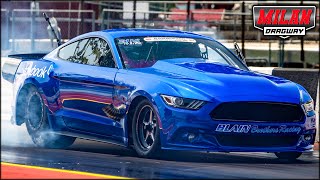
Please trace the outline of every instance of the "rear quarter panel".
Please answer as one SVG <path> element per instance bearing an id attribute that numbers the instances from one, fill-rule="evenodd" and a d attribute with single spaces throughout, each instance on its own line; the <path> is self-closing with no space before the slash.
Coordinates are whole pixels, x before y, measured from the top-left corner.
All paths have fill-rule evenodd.
<path id="1" fill-rule="evenodd" d="M 17 117 L 15 115 L 16 111 L 15 107 L 18 102 L 18 96 L 21 91 L 21 89 L 27 85 L 32 85 L 36 87 L 41 95 L 43 99 L 44 103 L 47 107 L 50 112 L 54 111 L 54 106 L 50 106 L 50 104 L 55 104 L 55 97 L 59 91 L 58 90 L 58 82 L 50 76 L 50 75 L 54 69 L 54 63 L 50 61 L 40 59 L 38 60 L 30 60 L 22 61 L 19 66 L 16 72 L 13 85 L 13 117 Z"/>

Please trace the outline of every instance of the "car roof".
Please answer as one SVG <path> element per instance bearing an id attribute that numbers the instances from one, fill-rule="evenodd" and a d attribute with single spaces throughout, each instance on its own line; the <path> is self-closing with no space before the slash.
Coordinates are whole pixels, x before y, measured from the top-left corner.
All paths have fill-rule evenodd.
<path id="1" fill-rule="evenodd" d="M 110 37 L 114 39 L 117 38 L 125 37 L 152 36 L 173 37 L 194 38 L 199 38 L 217 41 L 212 38 L 207 36 L 202 35 L 189 32 L 175 30 L 155 29 L 150 29 L 126 28 L 120 28 L 118 29 L 111 29 L 99 31 L 95 31 L 83 34 L 73 38 L 68 41 L 65 45 L 70 44 L 78 40 L 83 38 L 87 38 L 93 36 L 104 36 L 108 35 Z"/>
<path id="2" fill-rule="evenodd" d="M 101 32 L 107 33 L 111 35 L 112 37 L 116 38 L 123 37 L 142 36 L 169 36 L 182 37 L 195 38 L 199 38 L 212 39 L 209 37 L 205 36 L 189 32 L 180 31 L 176 30 L 154 29 L 144 29 L 132 28 L 128 29 L 126 28 L 122 28 L 120 29 L 116 29 L 102 30 Z"/>

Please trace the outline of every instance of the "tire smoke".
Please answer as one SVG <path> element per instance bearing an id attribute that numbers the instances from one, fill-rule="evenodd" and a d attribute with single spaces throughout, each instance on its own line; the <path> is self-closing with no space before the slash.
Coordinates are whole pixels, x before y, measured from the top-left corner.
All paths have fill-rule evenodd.
<path id="1" fill-rule="evenodd" d="M 5 146 L 26 147 L 33 147 L 35 146 L 32 141 L 26 129 L 26 128 L 25 124 L 24 124 L 20 126 L 14 125 L 10 122 L 11 114 L 12 116 L 12 111 L 11 104 L 13 96 L 12 91 L 12 84 L 3 79 L 1 75 L 1 146 Z M 1 65 L 4 63 L 1 60 L 2 64 Z"/>

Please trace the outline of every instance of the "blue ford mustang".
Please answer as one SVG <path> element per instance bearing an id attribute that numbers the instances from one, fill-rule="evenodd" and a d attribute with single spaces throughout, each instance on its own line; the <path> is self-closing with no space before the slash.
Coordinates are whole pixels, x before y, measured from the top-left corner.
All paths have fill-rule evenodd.
<path id="1" fill-rule="evenodd" d="M 139 156 L 150 157 L 157 154 L 163 149 L 200 151 L 243 152 L 274 152 L 278 158 L 294 159 L 299 157 L 303 152 L 312 151 L 316 133 L 314 104 L 312 98 L 302 86 L 285 79 L 250 71 L 244 62 L 220 43 L 208 37 L 186 32 L 164 30 L 119 29 L 87 33 L 74 38 L 47 54 L 23 54 L 10 56 L 21 59 L 9 61 L 5 64 L 2 74 L 5 79 L 13 83 L 14 91 L 13 117 L 12 122 L 17 125 L 25 123 L 28 131 L 35 144 L 41 147 L 56 148 L 67 148 L 78 138 L 97 140 L 134 148 Z"/>

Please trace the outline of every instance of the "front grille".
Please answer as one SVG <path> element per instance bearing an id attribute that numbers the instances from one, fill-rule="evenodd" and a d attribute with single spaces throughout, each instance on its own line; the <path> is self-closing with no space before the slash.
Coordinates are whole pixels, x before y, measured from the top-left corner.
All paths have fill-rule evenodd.
<path id="1" fill-rule="evenodd" d="M 304 120 L 304 113 L 302 109 L 299 105 L 289 104 L 276 103 L 262 102 L 226 102 L 228 103 L 223 103 L 217 106 L 210 114 L 213 119 L 218 120 L 244 121 L 250 121 L 271 122 L 300 122 Z"/>
<path id="2" fill-rule="evenodd" d="M 238 135 L 223 135 L 219 134 L 215 136 L 217 140 L 222 146 L 227 146 L 248 147 L 286 147 L 293 146 L 297 144 L 299 139 L 299 136 L 266 136 Z"/>

